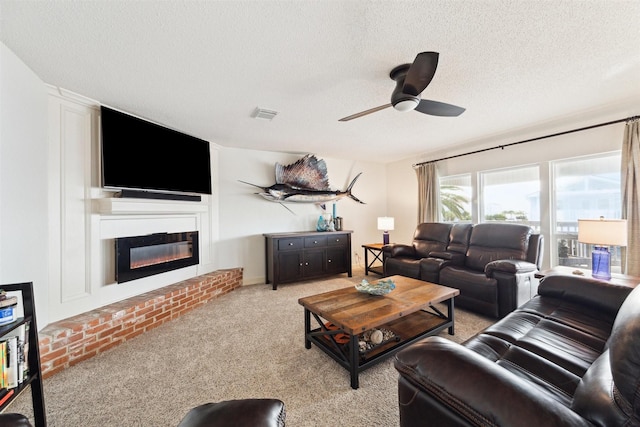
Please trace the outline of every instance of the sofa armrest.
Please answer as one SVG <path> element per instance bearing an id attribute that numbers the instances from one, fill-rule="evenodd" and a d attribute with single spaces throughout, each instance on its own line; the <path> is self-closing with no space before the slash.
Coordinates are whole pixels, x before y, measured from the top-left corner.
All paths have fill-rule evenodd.
<path id="1" fill-rule="evenodd" d="M 463 265 L 464 263 L 465 254 L 457 252 L 438 252 L 434 251 L 429 254 L 429 258 L 437 258 L 445 260 L 450 262 L 446 265 Z"/>
<path id="2" fill-rule="evenodd" d="M 390 256 L 393 246 L 395 246 L 395 244 L 384 244 L 381 249 L 381 250 L 385 256 Z"/>
<path id="3" fill-rule="evenodd" d="M 0 415 L 0 426 L 9 427 L 32 427 L 32 425 L 27 417 L 21 414 L 15 413 L 5 413 Z"/>
<path id="4" fill-rule="evenodd" d="M 487 277 L 492 277 L 494 272 L 498 271 L 506 273 L 517 274 L 531 273 L 537 271 L 537 266 L 534 264 L 526 261 L 509 259 L 505 259 L 503 260 L 498 260 L 490 262 L 486 265 L 484 271 Z"/>
<path id="5" fill-rule="evenodd" d="M 576 275 L 556 274 L 546 276 L 540 281 L 540 285 L 537 292 L 541 295 L 564 299 L 599 309 L 611 314 L 616 314 L 622 304 L 633 289 L 627 286 L 613 284 L 599 280 Z"/>
<path id="6" fill-rule="evenodd" d="M 461 425 L 459 420 L 466 420 L 467 425 L 498 425 L 509 426 L 522 425 L 524 419 L 527 425 L 548 426 L 570 426 L 590 425 L 587 421 L 567 407 L 539 392 L 530 384 L 509 371 L 461 345 L 440 337 L 430 337 L 404 349 L 395 356 L 395 367 L 402 377 L 399 386 L 401 427 L 412 426 L 429 419 L 437 419 L 440 425 Z M 407 382 L 415 392 L 403 393 L 403 387 L 408 387 Z"/>
<path id="7" fill-rule="evenodd" d="M 414 246 L 410 245 L 402 244 L 395 244 L 391 245 L 384 246 L 386 254 L 390 257 L 397 257 L 399 256 L 416 258 L 416 252 Z"/>

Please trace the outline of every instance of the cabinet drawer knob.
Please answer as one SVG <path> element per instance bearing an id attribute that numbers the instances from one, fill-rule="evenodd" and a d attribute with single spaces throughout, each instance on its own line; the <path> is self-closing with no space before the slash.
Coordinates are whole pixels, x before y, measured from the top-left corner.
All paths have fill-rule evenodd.
<path id="1" fill-rule="evenodd" d="M 319 242 L 315 241 L 314 240 L 314 244 L 317 244 Z"/>
<path id="2" fill-rule="evenodd" d="M 305 263 L 306 266 L 310 265 L 308 264 L 310 263 Z"/>
<path id="3" fill-rule="evenodd" d="M 333 260 L 329 259 L 328 262 L 331 263 L 332 261 Z"/>
<path id="4" fill-rule="evenodd" d="M 289 244 L 289 246 L 293 246 L 294 245 L 291 241 Z"/>
<path id="5" fill-rule="evenodd" d="M 298 265 L 302 266 L 304 264 L 301 263 Z"/>

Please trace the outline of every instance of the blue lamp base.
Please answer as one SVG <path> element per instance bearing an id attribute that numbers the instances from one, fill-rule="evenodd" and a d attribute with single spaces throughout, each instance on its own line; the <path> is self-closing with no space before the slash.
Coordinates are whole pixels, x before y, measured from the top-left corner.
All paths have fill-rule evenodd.
<path id="1" fill-rule="evenodd" d="M 592 255 L 592 277 L 603 280 L 611 280 L 611 256 L 607 246 L 595 246 Z"/>
<path id="2" fill-rule="evenodd" d="M 386 230 L 383 234 L 383 244 L 385 245 L 389 244 L 389 234 Z"/>

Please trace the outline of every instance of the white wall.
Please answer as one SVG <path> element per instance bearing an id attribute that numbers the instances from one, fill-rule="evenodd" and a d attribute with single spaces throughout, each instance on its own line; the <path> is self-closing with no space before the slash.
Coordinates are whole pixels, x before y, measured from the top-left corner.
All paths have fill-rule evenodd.
<path id="1" fill-rule="evenodd" d="M 261 189 L 239 182 L 240 180 L 266 187 L 275 184 L 275 163 L 290 164 L 301 158 L 302 154 L 288 154 L 249 150 L 221 148 L 218 174 L 220 182 L 213 192 L 219 192 L 220 212 L 220 239 L 218 243 L 219 268 L 244 266 L 244 284 L 265 283 L 265 253 L 263 233 L 303 231 L 315 230 L 317 220 L 323 211 L 314 204 L 291 203 L 285 204 L 293 213 L 281 205 L 267 200 L 256 194 Z M 325 160 L 332 189 L 345 190 L 351 181 L 358 173 L 362 172 L 351 193 L 366 204 L 360 204 L 346 197 L 339 200 L 336 206 L 336 214 L 343 218 L 343 229 L 352 231 L 352 257 L 354 264 L 363 263 L 362 244 L 382 241 L 381 233 L 377 229 L 377 217 L 387 215 L 386 195 L 386 174 L 384 165 L 335 159 L 318 155 L 317 157 Z M 326 204 L 327 213 L 332 213 L 334 204 Z"/>
<path id="2" fill-rule="evenodd" d="M 549 200 L 544 196 L 550 192 L 549 169 L 549 161 L 621 150 L 624 123 L 616 124 L 526 143 L 438 162 L 439 176 L 444 176 L 471 173 L 473 178 L 480 171 L 524 165 L 539 164 L 541 172 L 541 183 L 542 201 Z M 396 234 L 403 234 L 399 238 L 405 242 L 411 240 L 417 221 L 417 180 L 413 165 L 422 161 L 427 161 L 544 136 L 616 120 L 637 114 L 637 102 L 629 102 L 618 106 L 611 106 L 604 110 L 572 118 L 567 118 L 542 126 L 481 141 L 475 141 L 465 146 L 413 159 L 407 159 L 388 165 L 388 185 L 390 189 L 388 201 L 391 215 L 396 217 Z M 545 238 L 544 266 L 548 267 L 552 252 L 550 234 L 550 207 L 546 204 L 541 207 L 541 228 Z"/>
<path id="3" fill-rule="evenodd" d="M 47 96 L 43 82 L 4 45 L 0 42 L 0 283 L 33 282 L 38 319 L 47 319 L 48 281 L 47 258 L 48 237 L 47 218 L 48 205 L 47 182 Z"/>

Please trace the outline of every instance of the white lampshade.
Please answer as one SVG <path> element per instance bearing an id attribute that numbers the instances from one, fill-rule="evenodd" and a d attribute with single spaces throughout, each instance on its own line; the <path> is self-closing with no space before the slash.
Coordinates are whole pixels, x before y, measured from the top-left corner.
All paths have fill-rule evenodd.
<path id="1" fill-rule="evenodd" d="M 388 231 L 390 230 L 394 230 L 394 218 L 392 217 L 378 217 L 377 222 L 377 226 L 378 230 Z"/>
<path id="2" fill-rule="evenodd" d="M 627 220 L 606 220 L 601 218 L 592 220 L 578 219 L 578 241 L 583 243 L 607 246 L 627 246 Z"/>

